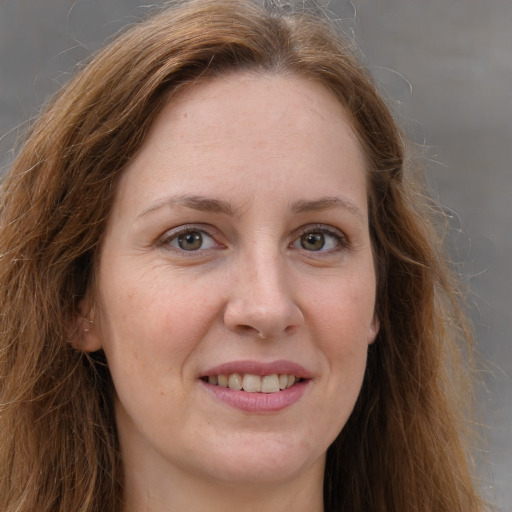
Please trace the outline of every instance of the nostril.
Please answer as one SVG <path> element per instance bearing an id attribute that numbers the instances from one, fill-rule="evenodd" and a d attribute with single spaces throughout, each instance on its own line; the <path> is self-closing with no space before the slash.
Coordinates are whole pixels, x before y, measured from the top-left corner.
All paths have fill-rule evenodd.
<path id="1" fill-rule="evenodd" d="M 296 331 L 296 328 L 303 323 L 303 316 L 301 311 L 297 304 L 291 299 L 282 302 L 283 304 L 270 301 L 256 300 L 251 296 L 251 300 L 234 299 L 229 301 L 224 312 L 224 324 L 231 331 L 236 333 L 241 336 L 248 336 L 264 340 L 285 335 L 289 335 Z"/>
<path id="2" fill-rule="evenodd" d="M 262 340 L 266 340 L 276 336 L 277 333 L 273 332 L 269 329 L 268 331 L 262 328 L 258 329 L 249 325 L 237 325 L 235 331 L 240 335 L 245 335 L 256 336 Z M 281 334 L 289 335 L 296 331 L 296 327 L 292 325 L 285 327 Z"/>
<path id="3" fill-rule="evenodd" d="M 266 336 L 256 328 L 249 325 L 242 325 L 244 324 L 237 326 L 237 330 L 238 330 L 240 334 L 245 334 L 256 335 L 261 338 L 265 340 Z"/>
<path id="4" fill-rule="evenodd" d="M 294 325 L 290 325 L 286 327 L 284 331 L 285 334 L 291 334 L 296 331 L 296 326 Z"/>

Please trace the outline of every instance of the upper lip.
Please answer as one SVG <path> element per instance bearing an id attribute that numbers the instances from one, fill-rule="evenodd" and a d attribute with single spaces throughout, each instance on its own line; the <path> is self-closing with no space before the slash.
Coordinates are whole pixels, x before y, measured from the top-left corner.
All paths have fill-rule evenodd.
<path id="1" fill-rule="evenodd" d="M 239 361 L 226 362 L 211 368 L 200 374 L 200 378 L 211 376 L 224 375 L 228 375 L 236 373 L 243 374 L 251 374 L 261 376 L 276 374 L 285 374 L 292 375 L 304 379 L 310 379 L 312 374 L 299 364 L 288 360 L 278 360 L 270 362 L 263 362 L 248 360 L 241 360 Z"/>

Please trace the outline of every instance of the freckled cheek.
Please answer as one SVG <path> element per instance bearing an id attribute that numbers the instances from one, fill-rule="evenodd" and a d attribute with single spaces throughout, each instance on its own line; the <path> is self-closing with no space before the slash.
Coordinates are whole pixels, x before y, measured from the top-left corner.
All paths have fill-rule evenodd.
<path id="1" fill-rule="evenodd" d="M 116 339 L 139 365 L 151 367 L 155 365 L 164 366 L 176 365 L 189 354 L 202 339 L 214 320 L 220 309 L 211 294 L 203 294 L 187 289 L 186 282 L 177 287 L 171 283 L 151 283 L 138 280 L 118 288 L 124 290 L 124 295 L 107 298 L 108 303 L 113 306 L 109 311 L 110 330 Z"/>
<path id="2" fill-rule="evenodd" d="M 310 303 L 310 315 L 317 326 L 327 338 L 336 337 L 347 342 L 354 341 L 360 338 L 366 342 L 366 335 L 374 314 L 375 300 L 375 292 L 372 286 L 372 280 L 369 279 L 369 286 L 358 286 L 350 282 L 336 283 L 328 289 L 318 293 Z"/>

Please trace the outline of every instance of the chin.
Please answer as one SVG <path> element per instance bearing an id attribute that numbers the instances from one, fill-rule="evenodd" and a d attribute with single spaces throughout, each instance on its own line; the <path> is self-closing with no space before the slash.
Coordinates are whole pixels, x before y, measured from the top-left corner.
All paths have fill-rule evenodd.
<path id="1" fill-rule="evenodd" d="M 316 449 L 304 441 L 293 440 L 276 437 L 269 438 L 263 435 L 257 435 L 253 433 L 244 443 L 241 435 L 237 443 L 228 447 L 224 445 L 222 453 L 218 453 L 211 458 L 207 471 L 226 484 L 242 485 L 247 484 L 277 484 L 293 480 L 317 467 L 323 468 L 325 461 L 325 449 Z"/>

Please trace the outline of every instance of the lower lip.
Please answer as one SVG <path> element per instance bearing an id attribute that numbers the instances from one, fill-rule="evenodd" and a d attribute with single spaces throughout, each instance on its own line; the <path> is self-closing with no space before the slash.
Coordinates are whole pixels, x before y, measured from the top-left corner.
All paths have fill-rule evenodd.
<path id="1" fill-rule="evenodd" d="M 209 393 L 219 400 L 233 407 L 249 413 L 267 413 L 280 411 L 294 404 L 301 398 L 309 384 L 310 380 L 306 380 L 296 383 L 292 387 L 273 393 L 250 392 L 234 390 L 220 386 L 210 384 L 201 380 L 201 383 Z"/>

